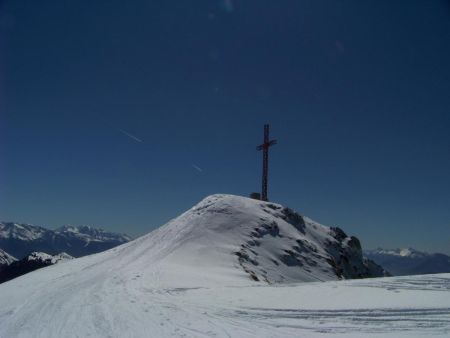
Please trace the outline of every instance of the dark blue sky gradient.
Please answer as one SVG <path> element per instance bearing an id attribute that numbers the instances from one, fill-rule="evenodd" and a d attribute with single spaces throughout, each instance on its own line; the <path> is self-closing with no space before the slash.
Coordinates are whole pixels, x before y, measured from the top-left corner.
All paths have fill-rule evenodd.
<path id="1" fill-rule="evenodd" d="M 280 141 L 271 154 L 269 197 L 327 225 L 337 225 L 360 238 L 366 248 L 410 246 L 424 250 L 450 253 L 450 1 L 328 0 L 143 1 L 0 0 L 0 219 L 58 227 L 63 224 L 90 224 L 135 235 L 149 232 L 213 192 L 245 195 L 260 188 L 261 155 L 254 148 L 262 139 L 262 124 L 271 123 L 273 136 Z M 144 142 L 132 139 L 119 130 L 129 132 Z"/>

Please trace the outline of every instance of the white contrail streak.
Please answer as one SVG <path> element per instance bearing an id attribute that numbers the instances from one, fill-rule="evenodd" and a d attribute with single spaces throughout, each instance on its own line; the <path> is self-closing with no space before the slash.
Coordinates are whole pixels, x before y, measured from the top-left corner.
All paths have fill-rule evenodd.
<path id="1" fill-rule="evenodd" d="M 199 172 L 203 172 L 203 170 L 201 168 L 194 164 L 192 164 L 192 167 L 198 171 Z"/>
<path id="2" fill-rule="evenodd" d="M 120 132 L 134 140 L 141 143 L 143 142 L 142 140 L 131 134 L 122 129 L 118 129 Z"/>

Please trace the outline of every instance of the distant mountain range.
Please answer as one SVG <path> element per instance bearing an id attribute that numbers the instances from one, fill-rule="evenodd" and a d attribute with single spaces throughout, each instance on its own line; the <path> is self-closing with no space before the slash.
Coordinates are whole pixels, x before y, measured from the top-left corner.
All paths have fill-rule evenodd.
<path id="1" fill-rule="evenodd" d="M 26 224 L 21 224 L 10 222 L 0 222 L 0 283 L 7 281 L 37 269 L 71 259 L 103 251 L 119 245 L 129 241 L 132 238 L 126 235 L 109 232 L 88 226 L 64 226 L 55 230 L 50 230 L 43 227 Z"/>
<path id="2" fill-rule="evenodd" d="M 130 241 L 132 238 L 124 234 L 120 234 L 109 232 L 89 226 L 64 226 L 55 230 L 51 230 L 43 227 L 27 224 L 21 224 L 10 222 L 0 222 L 0 248 L 12 256 L 20 260 L 28 255 L 32 252 L 43 252 L 51 255 L 55 255 L 64 252 L 74 257 L 79 257 L 103 251 L 124 243 Z"/>
<path id="3" fill-rule="evenodd" d="M 380 265 L 393 275 L 397 276 L 408 275 L 443 273 L 450 272 L 450 256 L 439 253 L 432 254 L 423 252 L 411 248 L 388 250 L 379 248 L 377 249 L 364 251 L 364 256 Z"/>

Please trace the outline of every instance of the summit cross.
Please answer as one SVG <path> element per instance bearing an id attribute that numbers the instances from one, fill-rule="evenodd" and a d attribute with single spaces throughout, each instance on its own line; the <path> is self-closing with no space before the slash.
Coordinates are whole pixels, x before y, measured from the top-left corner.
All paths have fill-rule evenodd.
<path id="1" fill-rule="evenodd" d="M 264 143 L 258 146 L 257 149 L 258 151 L 262 150 L 263 152 L 263 166 L 262 181 L 262 185 L 261 200 L 266 201 L 268 201 L 268 168 L 269 152 L 269 148 L 274 145 L 277 144 L 277 140 L 270 140 L 269 135 L 269 125 L 265 123 L 264 128 Z"/>

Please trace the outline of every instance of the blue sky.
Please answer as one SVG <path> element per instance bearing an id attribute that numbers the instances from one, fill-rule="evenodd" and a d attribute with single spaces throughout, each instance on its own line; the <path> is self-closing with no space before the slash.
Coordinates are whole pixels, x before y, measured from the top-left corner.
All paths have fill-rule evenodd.
<path id="1" fill-rule="evenodd" d="M 272 135 L 279 140 L 271 153 L 269 197 L 327 225 L 339 225 L 350 234 L 358 236 L 366 248 L 411 246 L 421 250 L 450 252 L 450 5 L 448 1 L 372 1 L 292 0 L 168 1 L 2 0 L 0 10 L 0 219 L 57 227 L 63 224 L 90 224 L 135 235 L 146 233 L 187 209 L 207 195 L 218 192 L 245 195 L 260 189 L 261 155 L 254 149 L 262 140 L 263 123 L 270 123 Z"/>

